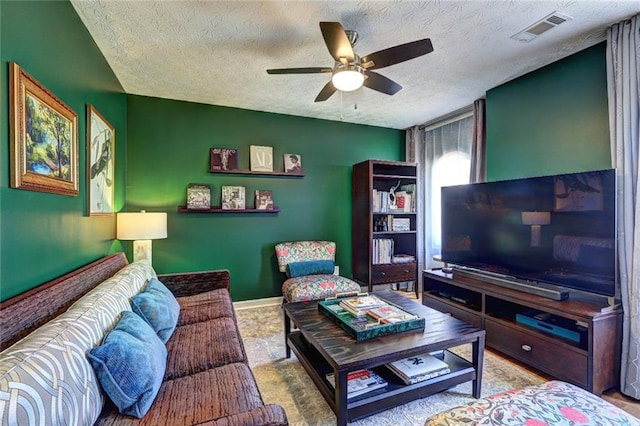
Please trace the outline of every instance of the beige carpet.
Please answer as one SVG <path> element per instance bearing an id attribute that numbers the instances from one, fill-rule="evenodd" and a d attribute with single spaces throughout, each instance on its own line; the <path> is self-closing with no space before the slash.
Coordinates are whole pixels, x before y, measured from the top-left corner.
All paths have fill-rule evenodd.
<path id="1" fill-rule="evenodd" d="M 279 306 L 246 309 L 237 311 L 239 326 L 251 367 L 256 377 L 262 396 L 266 403 L 277 403 L 284 407 L 291 425 L 335 425 L 336 417 L 293 354 L 291 359 L 285 359 L 282 310 Z M 351 424 L 358 426 L 371 425 L 412 425 L 423 425 L 426 418 L 446 409 L 473 401 L 470 382 L 457 386 L 447 391 L 412 402 L 357 421 Z M 545 379 L 486 350 L 482 386 L 482 397 L 518 387 L 541 383 Z M 455 348 L 455 352 L 470 359 L 470 344 Z"/>

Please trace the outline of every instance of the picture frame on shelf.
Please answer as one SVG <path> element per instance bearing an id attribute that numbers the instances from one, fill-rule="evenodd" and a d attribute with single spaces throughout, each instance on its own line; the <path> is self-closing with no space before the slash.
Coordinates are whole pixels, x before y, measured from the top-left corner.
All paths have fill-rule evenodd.
<path id="1" fill-rule="evenodd" d="M 207 210 L 211 208 L 211 190 L 209 185 L 190 183 L 187 188 L 187 209 L 192 210 Z"/>
<path id="2" fill-rule="evenodd" d="M 273 195 L 271 190 L 255 190 L 255 210 L 274 210 Z"/>
<path id="3" fill-rule="evenodd" d="M 302 169 L 301 156 L 298 154 L 293 154 L 285 153 L 283 162 L 284 166 L 284 173 L 298 174 L 302 173 Z"/>
<path id="4" fill-rule="evenodd" d="M 273 172 L 273 148 L 269 146 L 250 145 L 250 167 L 251 171 L 266 172 Z"/>
<path id="5" fill-rule="evenodd" d="M 221 148 L 210 148 L 210 172 L 219 171 L 232 171 L 238 169 L 238 153 L 237 149 Z"/>
<path id="6" fill-rule="evenodd" d="M 245 209 L 245 187 L 241 186 L 222 186 L 221 206 L 222 210 L 241 210 Z"/>
<path id="7" fill-rule="evenodd" d="M 70 108 L 14 62 L 9 62 L 9 71 L 10 88 L 9 95 L 10 139 L 10 187 L 14 188 L 72 196 L 77 196 L 79 192 L 78 165 L 77 114 Z"/>
<path id="8" fill-rule="evenodd" d="M 87 103 L 87 123 L 86 128 L 87 138 L 86 143 L 87 163 L 87 211 L 89 216 L 113 215 L 115 194 L 114 186 L 115 166 L 115 128 L 91 105 Z"/>

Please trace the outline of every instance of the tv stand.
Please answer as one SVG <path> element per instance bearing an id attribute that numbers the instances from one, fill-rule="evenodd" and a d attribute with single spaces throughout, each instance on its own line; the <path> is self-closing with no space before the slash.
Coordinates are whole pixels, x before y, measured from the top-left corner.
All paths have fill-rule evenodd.
<path id="1" fill-rule="evenodd" d="M 456 277 L 460 276 L 478 279 L 503 287 L 512 289 L 558 301 L 567 299 L 569 296 L 569 290 L 562 287 L 558 287 L 535 281 L 522 280 L 515 277 L 499 274 L 491 274 L 483 271 L 479 271 L 467 268 L 453 267 L 453 276 Z"/>
<path id="2" fill-rule="evenodd" d="M 568 300 L 553 300 L 516 289 L 499 286 L 483 276 L 465 276 L 455 273 L 446 273 L 441 270 L 425 270 L 423 274 L 422 304 L 448 314 L 486 331 L 486 345 L 554 377 L 577 385 L 599 395 L 605 390 L 615 387 L 619 382 L 621 344 L 622 336 L 622 311 L 619 307 L 611 306 L 602 298 L 587 298 L 573 293 Z M 577 340 L 520 322 L 516 319 L 534 310 L 545 316 L 552 316 L 563 323 L 581 330 L 585 337 Z"/>

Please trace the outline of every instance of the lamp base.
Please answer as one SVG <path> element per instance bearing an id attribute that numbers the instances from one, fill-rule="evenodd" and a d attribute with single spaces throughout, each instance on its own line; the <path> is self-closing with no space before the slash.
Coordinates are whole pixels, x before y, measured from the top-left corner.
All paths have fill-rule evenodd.
<path id="1" fill-rule="evenodd" d="M 531 247 L 538 247 L 540 246 L 541 236 L 541 226 L 539 225 L 531 225 Z"/>
<path id="2" fill-rule="evenodd" d="M 135 240 L 133 244 L 133 262 L 143 261 L 151 265 L 152 257 L 152 240 Z"/>

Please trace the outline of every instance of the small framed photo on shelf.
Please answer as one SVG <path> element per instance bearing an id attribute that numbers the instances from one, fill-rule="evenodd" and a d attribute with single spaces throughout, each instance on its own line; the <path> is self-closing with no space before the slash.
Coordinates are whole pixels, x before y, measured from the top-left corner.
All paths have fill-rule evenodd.
<path id="1" fill-rule="evenodd" d="M 199 184 L 189 184 L 187 188 L 187 209 L 196 210 L 207 210 L 211 208 L 211 193 L 209 185 Z"/>
<path id="2" fill-rule="evenodd" d="M 302 173 L 301 156 L 298 154 L 284 154 L 284 169 L 285 173 L 289 173 L 296 174 Z"/>
<path id="3" fill-rule="evenodd" d="M 210 171 L 226 171 L 237 170 L 238 166 L 238 156 L 237 149 L 217 148 L 211 148 L 210 153 Z"/>
<path id="4" fill-rule="evenodd" d="M 273 148 L 268 146 L 264 146 L 250 145 L 250 167 L 251 171 L 268 172 L 273 172 Z"/>
<path id="5" fill-rule="evenodd" d="M 273 210 L 274 208 L 272 190 L 255 190 L 255 206 L 256 210 Z"/>
<path id="6" fill-rule="evenodd" d="M 245 188 L 241 186 L 222 186 L 222 202 L 221 208 L 224 210 L 241 210 L 245 209 Z"/>

